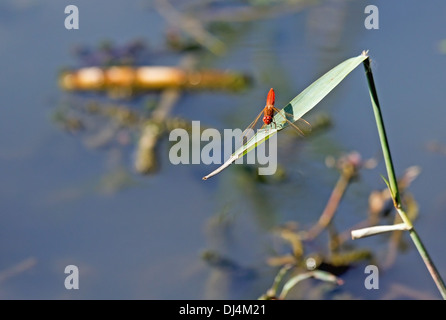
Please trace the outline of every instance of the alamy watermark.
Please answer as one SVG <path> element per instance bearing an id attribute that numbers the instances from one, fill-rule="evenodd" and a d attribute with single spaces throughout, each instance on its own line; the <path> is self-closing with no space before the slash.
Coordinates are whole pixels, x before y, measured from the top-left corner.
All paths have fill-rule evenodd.
<path id="1" fill-rule="evenodd" d="M 379 289 L 379 270 L 377 266 L 375 265 L 367 265 L 365 268 L 364 273 L 369 275 L 365 277 L 364 284 L 364 285 L 367 290 L 375 289 Z"/>
<path id="2" fill-rule="evenodd" d="M 365 7 L 364 13 L 369 15 L 364 19 L 364 24 L 365 28 L 369 30 L 374 29 L 379 29 L 379 11 L 377 6 L 373 5 L 369 5 Z"/>
<path id="3" fill-rule="evenodd" d="M 77 6 L 73 5 L 68 5 L 67 7 L 66 5 L 64 12 L 69 15 L 65 18 L 64 25 L 67 30 L 75 29 L 79 29 L 79 10 Z"/>
<path id="4" fill-rule="evenodd" d="M 75 265 L 67 265 L 65 268 L 64 273 L 69 275 L 65 277 L 64 285 L 67 290 L 78 289 L 79 289 L 79 270 L 77 266 Z"/>
<path id="5" fill-rule="evenodd" d="M 241 145 L 243 133 L 241 129 L 224 129 L 222 134 L 216 129 L 209 128 L 201 131 L 200 121 L 192 121 L 192 127 L 191 132 L 178 128 L 171 131 L 169 137 L 169 141 L 176 143 L 169 149 L 169 159 L 171 163 L 175 165 L 182 164 L 203 164 L 207 165 L 216 164 L 221 164 L 230 157 L 235 150 Z M 260 165 L 258 175 L 273 175 L 277 169 L 277 135 L 273 134 L 263 143 L 258 145 L 255 150 L 247 153 L 245 157 L 241 157 L 235 161 L 236 165 L 245 163 L 249 164 L 256 164 Z M 254 129 L 250 131 L 251 135 L 254 133 Z M 202 146 L 203 141 L 206 145 Z"/>
<path id="6" fill-rule="evenodd" d="M 367 5 L 364 10 L 364 13 L 368 15 L 364 20 L 364 24 L 365 28 L 369 30 L 374 29 L 379 29 L 379 11 L 377 6 L 373 5 Z M 66 17 L 64 23 L 65 28 L 68 30 L 76 29 L 75 30 L 79 29 L 79 8 L 75 5 L 66 5 L 64 12 L 69 15 Z"/>

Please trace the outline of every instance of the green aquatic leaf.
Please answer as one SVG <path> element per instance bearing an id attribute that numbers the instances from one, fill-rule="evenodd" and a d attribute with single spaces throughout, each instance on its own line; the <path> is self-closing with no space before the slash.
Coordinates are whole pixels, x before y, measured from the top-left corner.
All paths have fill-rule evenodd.
<path id="1" fill-rule="evenodd" d="M 384 181 L 388 188 L 392 198 L 395 204 L 395 195 L 394 191 L 393 191 L 391 186 L 388 180 L 382 175 L 380 175 L 381 177 Z"/>
<path id="2" fill-rule="evenodd" d="M 282 112 L 291 115 L 286 118 L 292 122 L 296 121 L 313 108 L 329 93 L 352 71 L 368 57 L 366 51 L 359 56 L 351 58 L 343 62 L 325 74 L 309 86 L 284 107 L 281 111 L 274 116 L 275 128 L 267 127 L 263 129 L 257 130 L 253 137 L 233 153 L 229 159 L 220 167 L 202 179 L 205 180 L 217 174 L 234 162 L 235 160 L 239 159 L 278 132 L 286 128 L 289 124 Z"/>

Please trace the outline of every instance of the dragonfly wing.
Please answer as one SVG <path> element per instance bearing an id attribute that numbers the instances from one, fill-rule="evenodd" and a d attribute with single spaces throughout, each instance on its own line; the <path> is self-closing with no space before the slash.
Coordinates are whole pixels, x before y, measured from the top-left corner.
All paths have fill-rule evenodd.
<path id="1" fill-rule="evenodd" d="M 253 135 L 254 131 L 254 128 L 262 114 L 263 114 L 263 109 L 258 115 L 254 121 L 243 131 L 242 136 L 242 140 L 243 144 L 245 144 L 249 138 Z"/>
<path id="2" fill-rule="evenodd" d="M 278 110 L 277 108 L 273 107 L 274 111 L 279 114 L 280 114 L 282 118 L 297 131 L 300 135 L 304 136 L 306 131 L 306 133 L 311 132 L 312 128 L 310 123 L 304 119 L 302 118 L 295 120 L 292 114 L 287 113 L 282 110 Z"/>

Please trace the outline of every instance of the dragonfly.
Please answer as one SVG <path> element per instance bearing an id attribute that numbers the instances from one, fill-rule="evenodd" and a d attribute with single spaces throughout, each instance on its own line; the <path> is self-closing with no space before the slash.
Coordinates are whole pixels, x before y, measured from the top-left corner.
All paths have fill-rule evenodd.
<path id="1" fill-rule="evenodd" d="M 272 124 L 276 125 L 274 118 L 275 113 L 278 113 L 282 115 L 285 114 L 285 116 L 281 116 L 302 136 L 305 136 L 304 131 L 311 131 L 311 124 L 301 117 L 295 121 L 293 115 L 285 112 L 278 109 L 274 106 L 275 102 L 275 92 L 273 88 L 271 88 L 268 93 L 266 100 L 266 104 L 262 111 L 258 115 L 255 119 L 245 130 L 242 134 L 243 144 L 245 144 L 247 140 L 254 132 L 253 130 L 263 113 L 263 124 L 260 129 L 263 129 Z"/>

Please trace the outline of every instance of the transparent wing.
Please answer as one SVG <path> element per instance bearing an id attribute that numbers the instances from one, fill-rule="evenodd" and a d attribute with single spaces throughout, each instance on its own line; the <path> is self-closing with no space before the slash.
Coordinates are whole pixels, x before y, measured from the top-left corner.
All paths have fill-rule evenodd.
<path id="1" fill-rule="evenodd" d="M 302 118 L 295 120 L 294 119 L 293 115 L 280 110 L 274 107 L 273 106 L 274 111 L 280 115 L 283 119 L 287 121 L 289 125 L 293 127 L 300 135 L 305 136 L 305 134 L 311 132 L 312 128 L 310 123 L 304 119 Z"/>
<path id="2" fill-rule="evenodd" d="M 258 115 L 254 121 L 243 131 L 242 136 L 242 144 L 245 144 L 248 140 L 248 139 L 252 137 L 254 133 L 254 129 L 258 121 L 263 113 L 263 109 Z"/>

